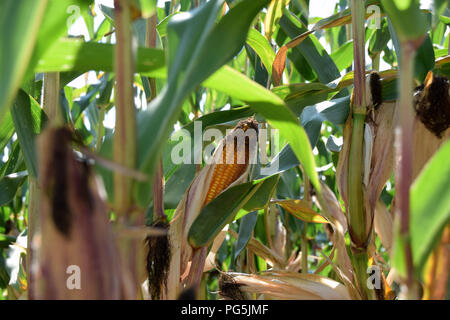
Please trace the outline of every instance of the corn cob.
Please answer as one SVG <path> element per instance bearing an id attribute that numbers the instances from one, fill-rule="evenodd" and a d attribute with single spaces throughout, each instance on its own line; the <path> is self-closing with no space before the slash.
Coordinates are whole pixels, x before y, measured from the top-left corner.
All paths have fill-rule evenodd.
<path id="1" fill-rule="evenodd" d="M 169 272 L 160 283 L 165 284 L 160 297 L 166 299 L 176 299 L 182 288 L 181 283 L 188 277 L 190 283 L 196 283 L 198 278 L 203 273 L 206 253 L 199 250 L 194 252 L 187 240 L 187 236 L 194 220 L 196 219 L 202 208 L 214 199 L 223 191 L 232 185 L 240 182 L 246 179 L 252 153 L 256 148 L 256 138 L 253 142 L 248 131 L 244 136 L 243 143 L 237 145 L 240 135 L 250 129 L 257 130 L 258 122 L 251 118 L 239 122 L 235 129 L 221 141 L 212 157 L 212 161 L 203 168 L 194 179 L 181 200 L 170 223 L 169 233 L 170 249 L 170 261 Z M 191 261 L 191 267 L 188 266 Z"/>
<path id="2" fill-rule="evenodd" d="M 256 120 L 251 119 L 240 121 L 229 137 L 225 137 L 225 142 L 223 146 L 220 163 L 216 164 L 211 181 L 210 187 L 204 201 L 203 206 L 207 204 L 242 175 L 247 169 L 249 164 L 250 150 L 250 142 L 248 137 L 245 137 L 245 145 L 243 146 L 238 145 L 238 141 L 237 137 L 232 135 L 238 130 L 245 132 L 250 128 L 256 130 L 258 129 Z"/>
<path id="3" fill-rule="evenodd" d="M 249 134 L 256 133 L 258 129 L 256 121 L 252 118 L 239 122 L 233 131 L 226 136 L 213 155 L 213 163 L 203 169 L 206 172 L 213 172 L 201 208 L 202 208 L 227 188 L 239 179 L 246 177 L 246 173 L 249 167 L 251 154 L 256 144 L 257 133 L 254 138 L 254 141 L 251 141 Z M 182 256 L 184 260 L 191 259 L 191 266 L 189 271 L 188 280 L 189 285 L 196 286 L 200 281 L 203 271 L 205 263 L 207 247 L 197 249 L 192 252 L 191 246 L 187 246 Z M 193 221 L 194 220 L 186 220 L 186 235 Z M 246 132 L 250 129 L 255 130 L 256 132 Z M 198 179 L 202 179 L 200 174 Z M 195 216 L 200 212 L 198 211 Z"/>

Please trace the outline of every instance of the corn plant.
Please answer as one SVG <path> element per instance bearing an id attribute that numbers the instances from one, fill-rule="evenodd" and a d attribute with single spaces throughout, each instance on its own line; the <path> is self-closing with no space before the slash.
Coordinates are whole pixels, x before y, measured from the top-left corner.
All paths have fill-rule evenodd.
<path id="1" fill-rule="evenodd" d="M 446 1 L 434 0 L 430 8 L 420 7 L 420 0 L 333 0 L 334 14 L 323 19 L 310 15 L 312 0 L 116 0 L 112 1 L 82 0 L 2 0 L 0 10 L 0 299 L 234 299 L 332 299 L 343 300 L 448 299 L 450 220 L 450 17 Z M 72 30 L 81 24 L 87 33 L 76 37 Z"/>

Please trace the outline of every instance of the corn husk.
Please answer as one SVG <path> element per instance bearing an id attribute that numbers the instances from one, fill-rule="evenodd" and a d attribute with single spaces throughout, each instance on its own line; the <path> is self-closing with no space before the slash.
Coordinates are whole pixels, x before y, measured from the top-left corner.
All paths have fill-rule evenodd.
<path id="1" fill-rule="evenodd" d="M 450 138 L 450 129 L 448 129 L 443 133 L 441 138 L 438 138 L 434 133 L 427 129 L 421 121 L 419 117 L 416 117 L 414 123 L 414 144 L 413 167 L 412 171 L 413 179 L 417 178 L 423 168 L 444 142 Z"/>
<path id="2" fill-rule="evenodd" d="M 450 96 L 448 80 L 446 78 L 434 76 L 431 70 L 426 77 L 424 85 L 417 88 L 414 99 L 416 114 L 414 125 L 414 145 L 413 180 L 417 177 L 422 169 L 428 161 L 440 147 L 442 144 L 450 138 Z"/>
<path id="3" fill-rule="evenodd" d="M 216 267 L 215 262 L 215 260 L 217 253 L 226 237 L 227 232 L 230 225 L 226 225 L 214 240 L 205 262 L 205 264 L 203 272 L 206 272 L 211 270 L 215 268 Z"/>
<path id="4" fill-rule="evenodd" d="M 265 272 L 259 275 L 238 273 L 226 273 L 226 281 L 222 280 L 220 286 L 220 295 L 225 298 L 246 297 L 246 294 L 258 294 L 263 299 L 288 300 L 349 300 L 350 296 L 345 286 L 331 279 L 322 276 L 311 274 L 303 274 L 285 271 L 273 271 L 269 272 Z"/>
<path id="5" fill-rule="evenodd" d="M 250 118 L 249 120 L 241 121 L 236 128 L 219 143 L 211 159 L 197 175 L 191 183 L 177 207 L 173 217 L 170 223 L 169 238 L 171 243 L 171 259 L 166 294 L 168 299 L 176 299 L 180 290 L 181 282 L 189 273 L 190 265 L 193 255 L 193 250 L 188 241 L 188 233 L 194 221 L 198 216 L 202 208 L 215 196 L 233 186 L 244 182 L 247 180 L 249 172 L 249 161 L 256 155 L 257 139 L 257 131 L 255 135 L 255 139 L 249 138 L 244 149 L 227 149 L 227 146 L 233 145 L 236 135 L 244 136 L 248 128 L 257 129 L 257 122 Z M 225 169 L 239 169 L 239 175 L 236 179 L 226 186 L 217 184 L 217 179 L 222 177 L 215 176 L 216 171 Z M 234 166 L 225 168 L 222 163 L 228 164 L 233 163 L 230 159 L 230 154 L 234 159 Z M 201 266 L 202 271 L 205 267 Z"/>
<path id="6" fill-rule="evenodd" d="M 387 181 L 392 174 L 394 165 L 394 132 L 397 115 L 396 102 L 382 102 L 381 97 L 381 86 L 379 80 L 379 76 L 375 73 L 371 73 L 366 82 L 366 103 L 368 107 L 368 112 L 366 119 L 364 134 L 364 142 L 363 157 L 364 169 L 363 178 L 364 208 L 366 216 L 366 227 L 368 243 L 359 245 L 369 245 L 371 232 L 373 228 L 376 206 L 381 193 Z M 348 172 L 352 169 L 348 167 L 351 134 L 352 134 L 351 119 L 350 115 L 344 127 L 344 141 L 343 146 L 340 152 L 336 175 L 338 189 L 343 200 L 346 208 L 348 207 L 348 197 L 347 193 L 348 183 Z"/>
<path id="7" fill-rule="evenodd" d="M 416 110 L 422 110 L 422 114 L 416 113 L 414 121 L 413 138 L 413 151 L 412 174 L 412 179 L 415 180 L 427 163 L 437 151 L 450 137 L 450 127 L 443 131 L 439 131 L 439 134 L 430 130 L 422 121 L 422 118 L 428 119 L 431 116 L 423 115 L 425 107 L 430 105 L 431 100 L 434 104 L 436 100 L 442 102 L 438 104 L 442 108 L 446 108 L 448 113 L 450 113 L 450 92 L 448 92 L 448 83 L 447 86 L 447 94 L 440 89 L 435 90 L 434 81 L 434 76 L 430 70 L 426 78 L 425 84 L 417 88 L 414 97 L 414 105 Z M 396 197 L 394 197 L 391 207 L 391 212 L 396 212 Z M 397 158 L 394 163 L 394 167 L 398 164 Z"/>
<path id="8" fill-rule="evenodd" d="M 346 249 L 345 238 L 345 234 L 347 231 L 347 220 L 336 197 L 329 187 L 325 183 L 321 182 L 322 194 L 330 215 L 329 219 L 332 226 L 332 233 L 330 236 L 336 250 L 336 256 L 338 267 L 345 276 L 346 278 L 351 279 L 353 278 L 353 268 L 349 257 Z M 318 203 L 319 207 L 321 205 Z"/>
<path id="9" fill-rule="evenodd" d="M 375 209 L 374 226 L 375 232 L 379 235 L 381 241 L 384 248 L 389 252 L 392 247 L 393 235 L 393 218 L 391 214 L 388 210 L 385 204 L 380 200 L 378 200 Z"/>
<path id="10" fill-rule="evenodd" d="M 37 299 L 117 299 L 122 298 L 123 290 L 123 273 L 121 268 L 116 240 L 108 220 L 106 208 L 99 196 L 94 182 L 87 166 L 76 159 L 71 147 L 71 134 L 68 129 L 61 129 L 49 128 L 44 131 L 38 139 L 39 151 L 39 167 L 41 194 L 40 202 L 39 233 L 33 236 L 32 283 L 33 297 Z M 78 275 L 80 287 L 76 287 L 77 283 Z"/>
<path id="11" fill-rule="evenodd" d="M 447 293 L 447 288 L 450 266 L 450 224 L 444 230 L 440 241 L 428 259 L 424 273 L 424 293 L 423 300 L 442 300 L 446 299 Z"/>
<path id="12" fill-rule="evenodd" d="M 372 150 L 371 157 L 368 183 L 366 186 L 371 212 L 375 209 L 376 203 L 387 181 L 392 174 L 393 170 L 394 148 L 394 128 L 396 120 L 396 103 L 382 103 L 375 112 L 373 123 L 365 124 L 372 128 L 373 134 Z"/>
<path id="13" fill-rule="evenodd" d="M 350 145 L 352 130 L 352 118 L 351 113 L 345 123 L 343 131 L 343 144 L 341 149 L 339 153 L 339 157 L 338 162 L 336 169 L 336 177 L 337 187 L 340 195 L 344 203 L 345 208 L 348 208 L 348 173 L 349 159 Z"/>
<path id="14" fill-rule="evenodd" d="M 286 243 L 286 239 L 287 233 L 286 229 L 282 223 L 279 216 L 279 213 L 277 212 L 275 227 L 275 232 L 272 243 L 273 243 L 273 249 L 279 256 L 284 258 L 286 253 L 285 251 Z"/>

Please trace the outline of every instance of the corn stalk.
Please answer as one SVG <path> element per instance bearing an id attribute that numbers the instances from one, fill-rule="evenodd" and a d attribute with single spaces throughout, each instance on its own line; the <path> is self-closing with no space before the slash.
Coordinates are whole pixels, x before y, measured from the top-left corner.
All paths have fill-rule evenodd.
<path id="1" fill-rule="evenodd" d="M 414 58 L 417 50 L 424 40 L 428 25 L 426 18 L 421 11 L 419 1 L 417 0 L 410 1 L 410 5 L 406 8 L 399 2 L 382 0 L 382 4 L 393 24 L 401 46 L 399 61 L 400 72 L 399 97 L 399 119 L 396 130 L 396 153 L 399 160 L 399 165 L 396 172 L 396 182 L 397 186 L 396 190 L 398 202 L 396 218 L 403 250 L 406 268 L 406 279 L 401 294 L 404 298 L 415 299 L 419 298 L 418 285 L 414 276 L 414 270 L 409 227 L 410 221 L 410 187 L 413 180 L 413 164 L 412 160 L 414 147 L 412 139 L 414 130 L 413 89 L 412 91 L 414 72 Z M 416 22 L 412 25 L 404 22 L 407 19 Z"/>
<path id="2" fill-rule="evenodd" d="M 40 189 L 37 177 L 29 177 L 29 200 L 27 242 L 27 277 L 29 286 L 28 299 L 34 299 L 35 292 L 33 283 L 34 281 L 34 275 L 31 269 L 33 264 L 36 263 L 33 251 L 35 241 L 34 236 L 40 232 L 42 227 L 39 222 L 41 220 L 40 217 L 39 207 L 40 203 Z M 62 124 L 62 117 L 61 110 L 59 106 L 59 98 L 60 76 L 58 72 L 44 73 L 43 95 L 43 108 L 49 119 L 49 123 L 54 126 Z"/>
<path id="3" fill-rule="evenodd" d="M 115 0 L 114 4 L 115 10 L 116 42 L 114 59 L 116 79 L 115 95 L 116 109 L 116 118 L 113 151 L 114 163 L 133 170 L 136 166 L 136 118 L 134 102 L 133 83 L 134 62 L 132 50 L 131 9 L 131 2 L 127 0 L 121 1 Z M 131 298 L 136 298 L 140 281 L 143 277 L 144 271 L 141 265 L 136 261 L 143 261 L 143 249 L 136 239 L 121 239 L 120 243 L 122 260 L 124 270 L 128 273 L 125 277 L 126 285 L 126 297 Z M 114 210 L 118 217 L 118 221 L 128 226 L 139 223 L 139 221 L 133 221 L 132 212 L 133 199 L 132 186 L 133 180 L 122 173 L 114 172 Z M 142 255 L 142 259 L 138 258 Z"/>
<path id="4" fill-rule="evenodd" d="M 412 289 L 413 283 L 413 265 L 409 229 L 410 217 L 409 219 L 410 206 L 409 191 L 412 181 L 412 168 L 413 142 L 411 138 L 413 134 L 414 112 L 412 106 L 412 100 L 413 94 L 411 85 L 413 78 L 413 65 L 415 50 L 411 44 L 405 43 L 401 46 L 400 77 L 400 97 L 399 101 L 400 113 L 400 120 L 398 125 L 399 129 L 397 139 L 399 146 L 397 152 L 400 159 L 400 164 L 397 173 L 398 184 L 397 189 L 399 202 L 398 206 L 400 214 L 400 233 L 405 245 L 405 252 L 407 271 L 408 275 L 407 282 L 407 287 Z M 408 290 L 411 294 L 412 290 Z"/>
<path id="5" fill-rule="evenodd" d="M 348 184 L 348 208 L 349 230 L 352 243 L 353 261 L 356 279 L 363 298 L 369 298 L 371 294 L 368 291 L 366 283 L 367 279 L 367 266 L 368 260 L 367 249 L 368 235 L 370 234 L 366 229 L 366 213 L 364 209 L 365 196 L 363 190 L 363 148 L 365 119 L 367 111 L 365 76 L 365 30 L 364 26 L 365 18 L 365 8 L 364 1 L 360 0 L 352 0 L 352 26 L 354 45 L 354 88 L 351 108 L 352 116 L 352 132 L 349 157 Z"/>
<path id="6" fill-rule="evenodd" d="M 116 86 L 115 90 L 116 98 L 116 118 L 114 144 L 114 161 L 118 164 L 128 168 L 135 168 L 136 162 L 136 118 L 133 96 L 133 65 L 131 23 L 130 0 L 120 1 L 115 0 L 115 7 L 116 35 L 117 41 L 115 55 L 115 60 Z M 119 216 L 128 215 L 132 203 L 132 192 L 131 190 L 132 180 L 120 173 L 115 173 L 114 180 L 115 202 L 115 210 Z"/>
<path id="7" fill-rule="evenodd" d="M 154 218 L 155 221 L 162 218 L 165 219 L 164 208 L 164 203 L 163 199 L 165 182 L 164 179 L 164 173 L 163 168 L 162 159 L 160 159 L 158 164 L 155 169 L 155 175 L 153 185 L 153 196 Z M 147 19 L 146 32 L 146 47 L 156 48 L 157 38 L 157 30 L 156 32 L 157 18 L 156 13 Z M 148 81 L 151 92 L 151 96 L 146 100 L 149 102 L 156 98 L 156 83 L 155 78 L 148 78 Z"/>

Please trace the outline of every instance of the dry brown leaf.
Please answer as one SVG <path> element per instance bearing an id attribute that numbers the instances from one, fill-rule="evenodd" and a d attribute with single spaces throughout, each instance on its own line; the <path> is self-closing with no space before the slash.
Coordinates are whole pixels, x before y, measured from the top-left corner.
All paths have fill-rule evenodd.
<path id="1" fill-rule="evenodd" d="M 259 275 L 235 273 L 227 273 L 227 275 L 233 278 L 235 285 L 239 286 L 240 291 L 243 292 L 263 295 L 264 299 L 302 300 L 349 300 L 350 296 L 346 288 L 340 283 L 328 278 L 322 276 L 310 274 L 305 274 L 283 271 L 272 271 L 270 272 L 265 272 Z"/>
<path id="2" fill-rule="evenodd" d="M 286 46 L 282 46 L 278 51 L 274 60 L 272 68 L 272 74 L 273 82 L 274 86 L 277 86 L 281 84 L 282 77 L 285 67 L 286 56 L 288 48 Z"/>
<path id="3" fill-rule="evenodd" d="M 385 249 L 389 252 L 392 246 L 393 232 L 393 219 L 391 214 L 388 210 L 385 204 L 379 199 L 376 204 L 375 211 L 374 223 L 375 231 L 378 235 Z"/>

